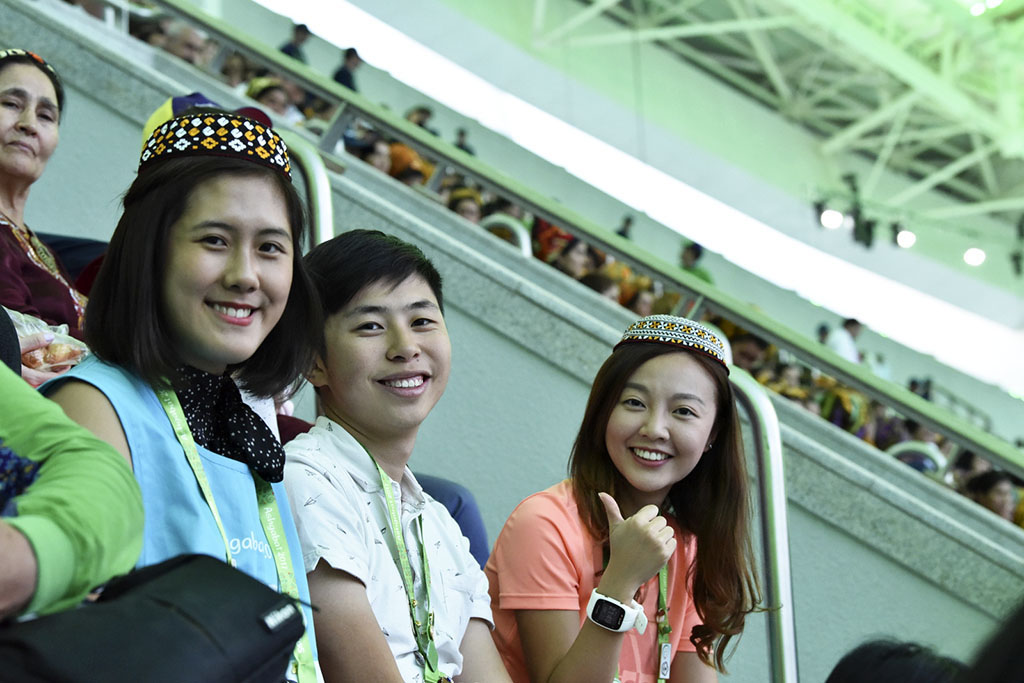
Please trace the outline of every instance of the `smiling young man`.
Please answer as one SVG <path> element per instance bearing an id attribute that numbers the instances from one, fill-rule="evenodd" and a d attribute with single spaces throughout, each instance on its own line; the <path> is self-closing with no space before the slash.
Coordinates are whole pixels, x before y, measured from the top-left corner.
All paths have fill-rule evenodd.
<path id="1" fill-rule="evenodd" d="M 490 636 L 491 616 L 486 579 L 448 510 L 425 493 L 407 466 L 419 428 L 444 391 L 449 377 L 451 350 L 444 319 L 440 275 L 417 247 L 380 232 L 357 230 L 339 236 L 311 250 L 305 262 L 320 294 L 326 321 L 319 357 L 308 377 L 316 389 L 325 413 L 310 431 L 287 444 L 286 480 L 299 534 L 313 602 L 319 609 L 315 621 L 322 670 L 327 681 L 509 681 Z"/>

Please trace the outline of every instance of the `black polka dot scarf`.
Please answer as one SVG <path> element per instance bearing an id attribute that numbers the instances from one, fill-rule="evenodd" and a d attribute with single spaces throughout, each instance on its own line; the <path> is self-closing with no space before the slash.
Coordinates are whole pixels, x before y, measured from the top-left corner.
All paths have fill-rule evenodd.
<path id="1" fill-rule="evenodd" d="M 283 447 L 266 423 L 243 401 L 236 385 L 229 375 L 215 375 L 187 366 L 180 370 L 180 378 L 186 388 L 176 391 L 189 428 L 196 443 L 214 452 L 246 464 L 264 480 L 272 484 L 283 480 L 284 452 Z"/>

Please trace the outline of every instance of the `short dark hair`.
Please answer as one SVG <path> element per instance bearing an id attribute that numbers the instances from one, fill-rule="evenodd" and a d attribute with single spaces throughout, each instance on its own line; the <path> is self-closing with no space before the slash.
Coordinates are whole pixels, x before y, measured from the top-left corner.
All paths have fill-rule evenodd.
<path id="1" fill-rule="evenodd" d="M 306 269 L 317 291 L 324 319 L 344 308 L 364 288 L 377 283 L 383 283 L 397 286 L 413 275 L 421 276 L 431 289 L 437 301 L 439 309 L 443 312 L 442 278 L 433 264 L 417 246 L 381 231 L 358 229 L 343 233 L 318 245 L 307 254 L 304 260 Z M 323 351 L 323 329 L 316 336 L 320 340 L 319 349 Z"/>
<path id="2" fill-rule="evenodd" d="M 259 397 L 277 394 L 310 368 L 315 350 L 313 343 L 323 329 L 317 297 L 301 258 L 305 224 L 304 207 L 295 188 L 283 174 L 242 159 L 212 156 L 169 159 L 154 165 L 138 175 L 123 197 L 124 211 L 118 223 L 89 298 L 86 314 L 85 340 L 99 358 L 121 366 L 158 388 L 167 380 L 175 383 L 177 369 L 185 364 L 174 344 L 163 313 L 162 289 L 170 227 L 182 216 L 193 193 L 199 186 L 220 176 L 269 178 L 284 196 L 292 234 L 293 268 L 291 287 L 282 317 L 250 359 L 230 368 L 244 388 Z"/>
<path id="3" fill-rule="evenodd" d="M 626 383 L 645 362 L 669 353 L 687 353 L 709 373 L 716 387 L 716 419 L 712 430 L 713 444 L 690 473 L 670 488 L 667 506 L 686 536 L 696 539 L 696 560 L 689 576 L 694 604 L 703 622 L 686 635 L 696 648 L 699 659 L 723 672 L 728 642 L 742 632 L 746 615 L 755 610 L 761 600 L 749 532 L 749 500 L 747 471 L 738 416 L 726 366 L 702 353 L 665 344 L 635 342 L 617 346 L 596 375 L 569 462 L 570 482 L 582 521 L 593 538 L 604 545 L 608 540 L 608 519 L 597 493 L 606 492 L 614 497 L 628 483 L 612 462 L 606 443 L 607 425 Z"/>
<path id="4" fill-rule="evenodd" d="M 0 61 L 0 74 L 10 66 L 21 64 L 26 64 L 34 66 L 49 79 L 54 89 L 57 100 L 58 112 L 58 123 L 63 116 L 65 101 L 65 93 L 62 81 L 54 68 L 48 63 L 42 63 L 30 54 L 12 54 L 1 60 Z"/>
<path id="5" fill-rule="evenodd" d="M 293 33 L 300 34 L 298 33 L 307 34 L 311 34 L 310 30 L 307 25 L 303 23 L 298 23 L 293 28 Z"/>
<path id="6" fill-rule="evenodd" d="M 1010 476 L 1005 472 L 993 469 L 976 475 L 970 478 L 966 483 L 963 490 L 969 495 L 983 495 L 987 493 L 996 486 L 1004 482 L 1012 483 Z"/>
<path id="7" fill-rule="evenodd" d="M 875 683 L 952 683 L 966 668 L 964 664 L 954 659 L 940 655 L 921 644 L 882 639 L 866 642 L 853 649 L 840 660 L 827 678 L 825 683 L 860 683 L 864 681 Z"/>
<path id="8" fill-rule="evenodd" d="M 844 328 L 848 328 L 852 326 L 862 326 L 861 322 L 855 318 L 846 318 L 842 324 Z"/>
<path id="9" fill-rule="evenodd" d="M 360 58 L 357 50 L 353 47 L 348 47 L 344 52 L 344 60 L 348 61 L 347 60 L 353 57 Z"/>

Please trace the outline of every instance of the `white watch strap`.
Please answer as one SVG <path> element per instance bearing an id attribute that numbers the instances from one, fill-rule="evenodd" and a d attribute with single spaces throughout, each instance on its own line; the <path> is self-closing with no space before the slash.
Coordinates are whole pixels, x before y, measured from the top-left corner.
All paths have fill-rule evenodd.
<path id="1" fill-rule="evenodd" d="M 591 594 L 587 609 L 587 617 L 596 624 L 606 629 L 618 632 L 624 632 L 636 627 L 638 633 L 643 634 L 648 624 L 648 620 L 641 605 L 636 600 L 632 600 L 630 605 L 624 604 L 615 599 L 600 593 L 595 588 Z M 623 609 L 624 615 L 621 626 L 617 629 L 612 629 L 607 626 L 596 621 L 592 617 L 593 611 L 598 600 L 605 600 Z"/>

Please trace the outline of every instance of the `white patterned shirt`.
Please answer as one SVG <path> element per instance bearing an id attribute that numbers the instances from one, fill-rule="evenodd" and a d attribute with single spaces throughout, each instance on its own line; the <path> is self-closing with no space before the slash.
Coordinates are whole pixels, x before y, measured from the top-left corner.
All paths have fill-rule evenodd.
<path id="1" fill-rule="evenodd" d="M 368 453 L 344 428 L 323 416 L 307 434 L 300 435 L 286 445 L 285 482 L 300 540 L 306 572 L 311 572 L 322 558 L 333 568 L 346 572 L 364 584 L 370 604 L 405 682 L 422 683 L 424 666 L 418 651 L 407 597 L 390 532 L 386 500 L 378 471 Z M 413 575 L 413 583 L 418 602 L 425 598 L 417 518 L 422 516 L 422 527 L 429 564 L 431 584 L 430 606 L 435 615 L 435 637 L 440 671 L 452 678 L 461 672 L 463 659 L 459 648 L 470 618 L 480 618 L 493 625 L 486 577 L 470 553 L 469 544 L 444 506 L 425 493 L 407 466 L 401 484 L 391 481 Z"/>

